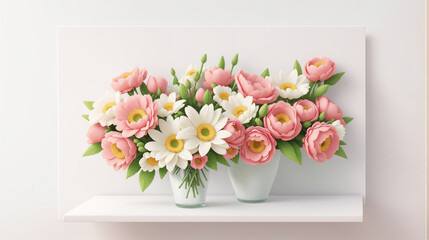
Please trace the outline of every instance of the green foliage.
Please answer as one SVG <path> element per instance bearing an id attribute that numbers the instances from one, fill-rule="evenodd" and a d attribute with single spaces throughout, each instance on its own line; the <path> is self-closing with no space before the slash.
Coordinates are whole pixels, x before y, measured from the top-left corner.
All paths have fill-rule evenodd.
<path id="1" fill-rule="evenodd" d="M 305 121 L 303 124 L 304 128 L 309 128 L 310 127 L 312 123 L 309 121 Z"/>
<path id="2" fill-rule="evenodd" d="M 134 175 L 141 169 L 139 162 L 142 156 L 141 154 L 138 154 L 131 164 L 129 166 L 127 170 L 126 180 Z"/>
<path id="3" fill-rule="evenodd" d="M 187 99 L 185 100 L 189 99 L 189 95 L 188 90 L 185 85 L 181 84 L 179 86 L 179 91 L 180 97 L 183 99 Z"/>
<path id="4" fill-rule="evenodd" d="M 338 147 L 340 148 L 335 152 L 335 155 L 342 157 L 346 159 L 347 159 L 347 156 L 343 148 L 342 147 Z"/>
<path id="5" fill-rule="evenodd" d="M 302 70 L 300 65 L 297 59 L 294 64 L 293 69 L 296 69 L 299 76 L 300 75 L 302 74 Z"/>
<path id="6" fill-rule="evenodd" d="M 278 146 L 283 155 L 290 159 L 291 160 L 299 164 L 300 165 L 302 165 L 302 158 L 299 146 L 295 143 L 291 141 L 292 142 L 288 142 L 280 140 L 278 142 Z M 299 150 L 299 154 L 298 152 Z"/>
<path id="7" fill-rule="evenodd" d="M 238 61 L 238 54 L 237 54 L 232 58 L 231 62 L 232 66 L 233 66 L 237 65 Z"/>
<path id="8" fill-rule="evenodd" d="M 168 171 L 166 168 L 167 167 L 162 167 L 164 168 L 160 168 L 159 171 L 160 178 L 163 179 L 166 174 Z"/>
<path id="9" fill-rule="evenodd" d="M 191 87 L 191 82 L 187 79 L 186 78 L 185 85 L 189 90 Z"/>
<path id="10" fill-rule="evenodd" d="M 263 127 L 264 126 L 263 121 L 259 118 L 255 118 L 257 119 L 254 119 L 256 125 Z"/>
<path id="11" fill-rule="evenodd" d="M 262 105 L 258 112 L 259 116 L 259 118 L 262 118 L 267 115 L 268 111 L 268 104 L 266 103 L 263 105 Z"/>
<path id="12" fill-rule="evenodd" d="M 238 164 L 239 160 L 239 153 L 234 157 L 230 159 L 230 160 L 236 164 Z"/>
<path id="13" fill-rule="evenodd" d="M 147 172 L 149 171 L 140 171 L 139 177 L 139 181 L 142 192 L 144 192 L 147 188 L 152 182 L 154 178 L 155 174 L 155 171 Z"/>
<path id="14" fill-rule="evenodd" d="M 149 94 L 149 92 L 146 84 L 143 82 L 140 86 L 140 92 L 143 94 Z"/>
<path id="15" fill-rule="evenodd" d="M 207 104 L 207 105 L 212 103 L 212 95 L 209 89 L 207 89 L 204 94 L 203 97 L 203 104 Z"/>
<path id="16" fill-rule="evenodd" d="M 101 146 L 101 143 L 95 143 L 91 145 L 90 145 L 84 153 L 83 156 L 88 156 L 96 154 L 102 151 L 103 150 Z"/>
<path id="17" fill-rule="evenodd" d="M 317 98 L 324 95 L 328 90 L 329 86 L 330 85 L 327 84 L 323 85 L 317 88 L 316 89 L 314 92 L 313 97 L 316 98 Z"/>
<path id="18" fill-rule="evenodd" d="M 89 110 L 93 110 L 94 109 L 93 105 L 94 101 L 83 101 L 83 103 Z"/>
<path id="19" fill-rule="evenodd" d="M 211 150 L 210 150 L 207 155 L 208 156 L 208 160 L 206 164 L 207 167 L 213 169 L 213 170 L 217 170 L 217 158 L 215 153 Z"/>
<path id="20" fill-rule="evenodd" d="M 347 145 L 346 142 L 345 142 L 341 140 L 340 141 L 339 145 Z"/>
<path id="21" fill-rule="evenodd" d="M 174 76 L 176 75 L 176 73 L 174 68 L 171 68 L 171 75 Z"/>
<path id="22" fill-rule="evenodd" d="M 318 118 L 320 122 L 321 121 L 325 121 L 325 118 L 326 112 L 321 112 L 323 113 L 320 113 Z"/>
<path id="23" fill-rule="evenodd" d="M 80 116 L 82 116 L 82 117 L 88 121 L 89 121 L 89 115 L 85 114 Z"/>
<path id="24" fill-rule="evenodd" d="M 353 120 L 355 118 L 351 117 L 343 117 L 343 119 L 345 122 L 347 124 Z"/>
<path id="25" fill-rule="evenodd" d="M 204 63 L 202 64 L 206 63 L 207 59 L 207 54 L 204 54 L 202 58 L 201 59 L 201 63 Z"/>
<path id="26" fill-rule="evenodd" d="M 225 68 L 225 61 L 223 56 L 222 56 L 219 62 L 218 67 L 218 68 L 223 69 Z"/>
<path id="27" fill-rule="evenodd" d="M 217 159 L 217 162 L 224 165 L 229 167 L 230 166 L 229 164 L 223 156 L 216 154 L 217 156 L 216 161 Z"/>
<path id="28" fill-rule="evenodd" d="M 334 85 L 338 82 L 345 73 L 343 72 L 339 72 L 341 73 L 337 73 L 333 75 L 328 79 L 324 81 L 325 84 Z"/>
<path id="29" fill-rule="evenodd" d="M 270 76 L 269 70 L 270 69 L 266 68 L 261 75 L 261 77 L 265 78 L 266 76 Z"/>

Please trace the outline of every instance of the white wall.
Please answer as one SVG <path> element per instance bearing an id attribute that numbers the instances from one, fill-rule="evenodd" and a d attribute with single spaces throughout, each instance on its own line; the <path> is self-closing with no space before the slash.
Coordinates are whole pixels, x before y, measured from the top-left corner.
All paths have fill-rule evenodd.
<path id="1" fill-rule="evenodd" d="M 408 1 L 400 0 L 322 1 L 318 0 L 298 1 L 187 1 L 50 1 L 0 1 L 0 137 L 0 239 L 165 239 L 169 238 L 208 239 L 256 239 L 269 237 L 275 239 L 398 239 L 424 240 L 425 236 L 425 79 L 424 72 L 425 0 Z M 57 218 L 57 157 L 56 100 L 56 24 L 91 25 L 121 24 L 134 25 L 194 24 L 211 25 L 218 24 L 333 25 L 354 24 L 367 26 L 367 202 L 364 213 L 364 223 L 321 224 L 241 223 L 191 224 L 155 223 L 151 224 L 79 223 L 58 223 Z"/>

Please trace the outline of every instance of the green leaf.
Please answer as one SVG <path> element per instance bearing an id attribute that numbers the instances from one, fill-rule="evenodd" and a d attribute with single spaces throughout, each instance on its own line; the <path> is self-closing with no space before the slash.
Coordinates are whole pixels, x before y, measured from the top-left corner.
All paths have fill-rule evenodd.
<path id="1" fill-rule="evenodd" d="M 294 141 L 290 141 L 291 144 L 295 152 L 295 154 L 297 157 L 299 162 L 298 164 L 302 165 L 302 154 L 300 145 L 296 142 Z"/>
<path id="2" fill-rule="evenodd" d="M 328 90 L 329 86 L 330 85 L 326 84 L 324 85 L 323 85 L 317 88 L 314 92 L 313 97 L 316 98 L 317 98 L 324 95 Z"/>
<path id="3" fill-rule="evenodd" d="M 291 143 L 280 140 L 278 142 L 278 146 L 283 155 L 290 159 L 291 160 L 299 164 L 300 165 L 302 165 L 301 161 L 298 157 L 294 149 L 294 148 Z"/>
<path id="4" fill-rule="evenodd" d="M 223 56 L 222 56 L 219 62 L 218 67 L 218 68 L 223 69 L 225 68 L 225 61 Z"/>
<path id="5" fill-rule="evenodd" d="M 230 160 L 236 164 L 238 164 L 239 160 L 239 153 L 234 157 L 230 159 Z"/>
<path id="6" fill-rule="evenodd" d="M 345 142 L 341 140 L 340 141 L 340 145 L 347 145 L 346 142 Z"/>
<path id="7" fill-rule="evenodd" d="M 351 117 L 343 117 L 343 119 L 345 122 L 347 124 L 353 120 L 355 118 Z"/>
<path id="8" fill-rule="evenodd" d="M 229 167 L 231 166 L 229 164 L 224 157 L 220 155 L 217 155 L 217 162 L 219 162 L 219 163 Z"/>
<path id="9" fill-rule="evenodd" d="M 89 121 L 89 115 L 85 114 L 80 116 L 82 116 L 82 117 L 88 121 Z"/>
<path id="10" fill-rule="evenodd" d="M 267 67 L 261 75 L 261 77 L 265 78 L 266 76 L 270 76 L 269 70 Z"/>
<path id="11" fill-rule="evenodd" d="M 155 171 L 147 172 L 149 171 L 140 171 L 139 177 L 139 181 L 142 192 L 144 192 L 148 186 L 152 183 L 153 180 L 155 175 Z"/>
<path id="12" fill-rule="evenodd" d="M 93 110 L 94 109 L 93 105 L 94 101 L 83 101 L 83 103 L 89 110 Z"/>
<path id="13" fill-rule="evenodd" d="M 131 177 L 137 173 L 141 168 L 140 164 L 139 163 L 140 158 L 141 160 L 142 155 L 138 154 L 136 157 L 129 166 L 127 170 L 126 180 L 127 179 L 130 177 Z"/>
<path id="14" fill-rule="evenodd" d="M 297 145 L 301 148 L 303 145 L 303 144 L 302 140 L 297 139 L 295 138 L 294 140 Z"/>
<path id="15" fill-rule="evenodd" d="M 146 84 L 143 82 L 140 86 L 140 92 L 143 94 L 149 94 L 149 92 Z"/>
<path id="16" fill-rule="evenodd" d="M 300 75 L 302 74 L 302 70 L 300 65 L 297 59 L 294 64 L 293 69 L 296 69 L 299 76 Z"/>
<path id="17" fill-rule="evenodd" d="M 340 148 L 335 152 L 335 155 L 337 155 L 346 159 L 347 159 L 347 156 L 343 148 L 342 147 L 338 147 Z"/>
<path id="18" fill-rule="evenodd" d="M 325 84 L 334 85 L 338 82 L 345 73 L 346 72 L 339 72 L 341 73 L 337 73 L 333 75 L 328 79 L 324 81 Z"/>
<path id="19" fill-rule="evenodd" d="M 88 149 L 84 152 L 83 156 L 88 156 L 96 154 L 102 151 L 103 150 L 101 146 L 101 143 L 95 143 L 88 147 Z"/>
<path id="20" fill-rule="evenodd" d="M 206 166 L 214 170 L 217 170 L 217 159 L 216 154 L 211 151 L 209 151 L 207 155 L 208 156 L 208 160 L 206 164 Z"/>
<path id="21" fill-rule="evenodd" d="M 162 167 L 164 168 L 160 168 L 159 171 L 160 178 L 163 179 L 167 172 L 168 172 L 166 168 L 167 167 Z"/>

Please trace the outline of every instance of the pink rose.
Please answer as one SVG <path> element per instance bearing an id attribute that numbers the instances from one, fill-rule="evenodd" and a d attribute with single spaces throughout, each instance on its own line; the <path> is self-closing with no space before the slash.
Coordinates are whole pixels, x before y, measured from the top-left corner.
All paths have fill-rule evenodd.
<path id="1" fill-rule="evenodd" d="M 240 152 L 240 156 L 242 160 L 248 164 L 254 165 L 261 164 L 261 165 L 269 162 L 275 154 L 277 142 L 275 140 L 271 135 L 268 129 L 261 127 L 256 127 L 250 126 L 252 127 L 247 128 L 245 132 L 245 139 L 244 143 L 241 148 Z"/>
<path id="2" fill-rule="evenodd" d="M 264 120 L 264 125 L 270 132 L 273 137 L 277 139 L 281 139 L 285 141 L 290 140 L 294 138 L 298 135 L 302 128 L 299 117 L 296 112 L 295 108 L 290 105 L 290 104 L 283 101 L 279 101 L 279 102 L 269 105 L 268 110 L 268 114 L 264 117 L 263 122 Z"/>
<path id="3" fill-rule="evenodd" d="M 147 83 L 147 87 L 150 93 L 157 93 L 159 87 L 161 89 L 162 93 L 166 93 L 167 88 L 168 84 L 168 81 L 164 78 L 160 76 L 158 77 L 149 76 Z"/>
<path id="4" fill-rule="evenodd" d="M 242 145 L 244 140 L 245 127 L 243 125 L 238 119 L 231 119 L 229 120 L 228 120 L 224 128 L 224 130 L 225 130 L 229 131 L 232 135 L 224 140 L 229 144 L 227 145 L 231 146 L 238 147 Z"/>
<path id="5" fill-rule="evenodd" d="M 203 84 L 206 89 L 208 89 L 212 90 L 211 84 L 214 83 L 221 86 L 227 86 L 231 84 L 234 79 L 234 76 L 231 76 L 231 74 L 230 70 L 224 70 L 214 66 L 211 70 L 207 71 L 204 72 L 204 80 Z"/>
<path id="6" fill-rule="evenodd" d="M 130 139 L 121 135 L 121 133 L 112 131 L 106 134 L 104 139 L 103 139 L 101 144 L 103 149 L 101 153 L 104 159 L 106 159 L 109 166 L 113 166 L 114 170 L 126 169 L 136 157 L 137 149 L 135 143 Z"/>
<path id="7" fill-rule="evenodd" d="M 123 131 L 122 134 L 125 138 L 134 135 L 138 138 L 140 138 L 147 134 L 147 131 L 156 127 L 158 123 L 158 103 L 152 101 L 152 98 L 148 95 L 133 95 L 124 102 L 118 105 L 115 111 L 116 119 L 115 117 L 115 122 L 119 131 Z"/>
<path id="8" fill-rule="evenodd" d="M 105 130 L 108 128 L 102 126 L 98 123 L 91 125 L 87 133 L 88 140 L 87 141 L 88 144 L 92 144 L 101 142 L 103 139 L 105 134 Z"/>
<path id="9" fill-rule="evenodd" d="M 334 73 L 336 66 L 336 65 L 332 60 L 327 57 L 323 57 L 322 59 L 316 57 L 307 62 L 304 69 L 307 79 L 313 82 L 320 81 L 324 81 L 330 78 Z"/>
<path id="10" fill-rule="evenodd" d="M 317 106 L 312 102 L 308 100 L 298 100 L 298 101 L 293 104 L 295 105 L 293 105 L 296 110 L 297 113 L 300 118 L 301 122 L 310 121 L 310 122 L 314 121 L 318 118 L 319 114 Z"/>
<path id="11" fill-rule="evenodd" d="M 322 96 L 316 99 L 316 106 L 318 107 L 319 113 L 325 112 L 325 120 L 329 121 L 329 120 L 333 119 L 340 120 L 340 121 L 343 126 L 347 125 L 343 119 L 343 113 L 341 109 L 333 102 L 328 98 L 324 96 Z"/>
<path id="12" fill-rule="evenodd" d="M 132 70 L 132 72 L 125 72 L 119 76 L 115 77 L 112 81 L 111 86 L 114 91 L 119 91 L 121 94 L 126 93 L 140 86 L 143 82 L 147 75 L 147 71 L 145 69 L 141 69 L 141 70 L 137 67 Z"/>
<path id="13" fill-rule="evenodd" d="M 194 154 L 190 164 L 192 168 L 197 169 L 203 169 L 205 166 L 208 160 L 208 155 L 202 156 L 199 154 Z"/>
<path id="14" fill-rule="evenodd" d="M 274 86 L 268 79 L 258 76 L 254 74 L 253 75 L 244 72 L 240 70 L 238 74 L 235 77 L 236 82 L 239 92 L 243 94 L 244 97 L 249 96 L 253 96 L 253 102 L 257 104 L 261 104 L 274 102 L 277 98 L 279 94 L 278 90 Z"/>
<path id="15" fill-rule="evenodd" d="M 226 150 L 226 154 L 223 155 L 224 158 L 230 159 L 235 157 L 238 153 L 239 152 L 238 148 L 239 147 L 231 146 Z"/>
<path id="16" fill-rule="evenodd" d="M 198 102 L 202 104 L 203 102 L 203 97 L 205 93 L 204 89 L 203 88 L 199 88 L 196 93 L 195 97 Z"/>
<path id="17" fill-rule="evenodd" d="M 328 159 L 332 158 L 335 153 L 339 148 L 339 137 L 336 130 L 334 126 L 331 125 L 324 122 L 316 122 L 311 127 L 307 129 L 307 132 L 303 140 L 303 147 L 304 151 L 308 154 L 308 156 L 318 162 L 323 162 Z"/>

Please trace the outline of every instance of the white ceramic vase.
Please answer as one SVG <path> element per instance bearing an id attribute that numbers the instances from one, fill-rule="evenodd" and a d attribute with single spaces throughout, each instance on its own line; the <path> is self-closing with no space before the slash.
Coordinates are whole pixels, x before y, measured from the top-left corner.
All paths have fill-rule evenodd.
<path id="1" fill-rule="evenodd" d="M 281 152 L 277 149 L 275 154 L 271 161 L 265 164 L 261 165 L 252 165 L 248 164 L 241 160 L 236 164 L 232 163 L 228 170 L 229 174 L 236 196 L 239 201 L 249 203 L 253 203 L 264 202 L 268 197 L 274 181 L 278 169 Z"/>
<path id="2" fill-rule="evenodd" d="M 209 180 L 210 171 L 204 171 L 207 180 L 201 175 L 201 180 L 203 181 L 204 187 L 200 186 L 197 187 L 198 191 L 198 194 L 193 195 L 192 189 L 188 192 L 189 188 L 186 188 L 184 183 L 180 188 L 178 187 L 182 184 L 182 180 L 184 175 L 184 171 L 180 170 L 177 174 L 169 173 L 170 184 L 172 189 L 175 202 L 176 206 L 184 208 L 195 208 L 204 207 L 205 205 L 207 191 Z"/>

